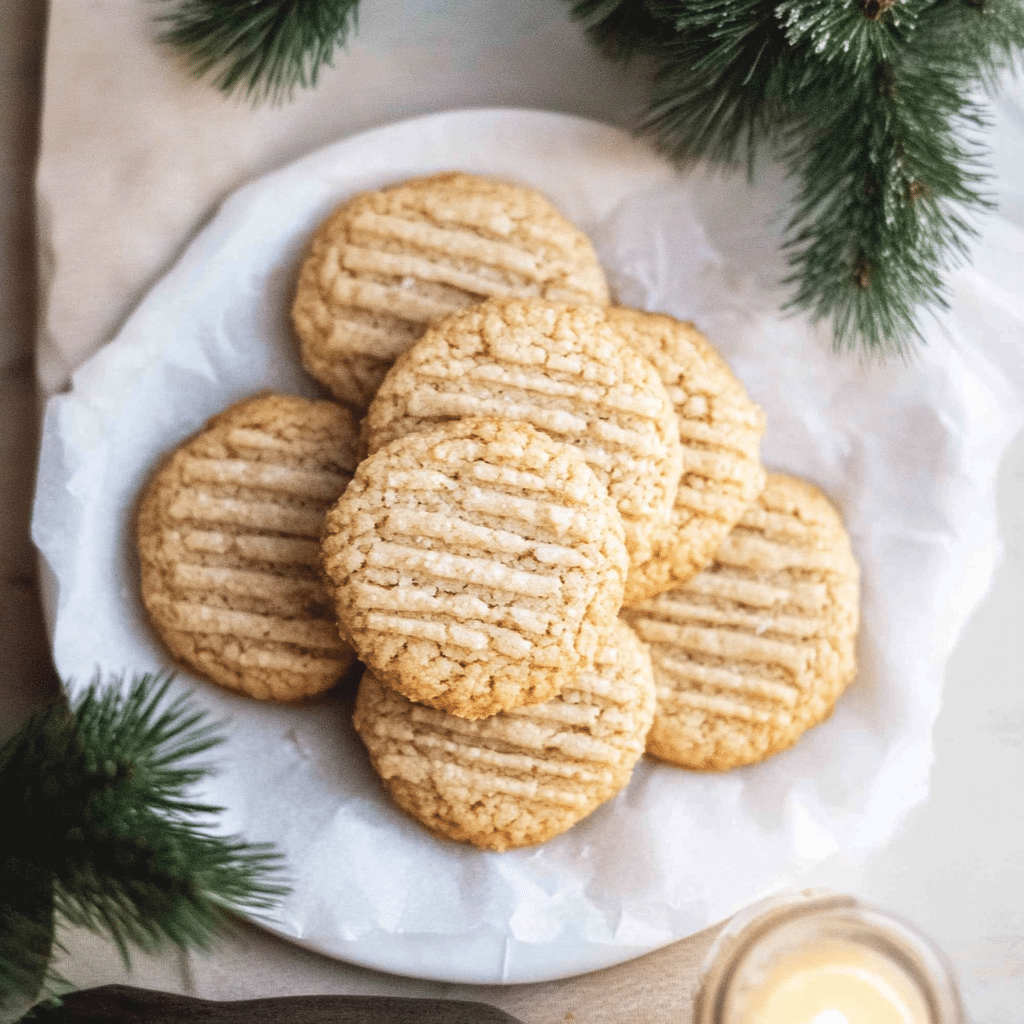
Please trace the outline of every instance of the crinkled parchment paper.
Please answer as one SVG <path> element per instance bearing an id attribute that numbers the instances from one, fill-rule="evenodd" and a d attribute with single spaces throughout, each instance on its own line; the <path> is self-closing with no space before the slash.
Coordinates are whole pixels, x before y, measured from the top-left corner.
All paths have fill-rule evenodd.
<path id="1" fill-rule="evenodd" d="M 761 765 L 721 775 L 691 773 L 645 761 L 625 791 L 565 835 L 534 849 L 495 854 L 435 839 L 390 806 L 350 725 L 351 699 L 344 695 L 302 708 L 260 706 L 181 673 L 177 681 L 224 722 L 229 738 L 203 796 L 226 807 L 218 828 L 275 843 L 285 854 L 294 891 L 267 926 L 326 954 L 406 974 L 460 981 L 533 981 L 609 965 L 702 929 L 843 848 L 854 852 L 879 846 L 928 790 L 932 725 L 940 705 L 944 666 L 963 623 L 984 592 L 999 554 L 993 485 L 999 457 L 1020 426 L 1024 406 L 1021 187 L 1005 186 L 1003 215 L 988 219 L 972 268 L 955 272 L 952 309 L 927 327 L 928 345 L 912 364 L 873 365 L 831 353 L 827 331 L 780 314 L 778 220 L 785 213 L 786 183 L 677 176 L 644 145 L 614 129 L 561 114 L 483 110 L 432 115 L 345 140 L 236 193 L 108 345 L 76 374 L 72 391 L 50 401 L 45 422 L 33 535 L 53 575 L 49 605 L 55 657 L 60 674 L 82 685 L 97 672 L 160 670 L 168 660 L 142 618 L 131 524 L 135 497 L 161 455 L 229 403 L 264 387 L 315 395 L 298 362 L 287 316 L 301 249 L 320 217 L 352 191 L 451 167 L 502 175 L 536 185 L 593 237 L 621 301 L 693 319 L 714 341 L 767 413 L 766 464 L 806 476 L 832 496 L 844 514 L 864 574 L 859 676 L 830 719 L 791 750 Z M 1010 101 L 1002 107 L 997 162 L 1023 167 L 1022 119 Z"/>

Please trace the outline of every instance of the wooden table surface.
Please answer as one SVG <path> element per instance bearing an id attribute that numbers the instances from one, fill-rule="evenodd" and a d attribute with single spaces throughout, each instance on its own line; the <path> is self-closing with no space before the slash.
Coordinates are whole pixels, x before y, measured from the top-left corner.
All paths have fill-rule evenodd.
<path id="1" fill-rule="evenodd" d="M 1024 690 L 1021 686 L 1021 611 L 1024 607 L 1024 439 L 1019 438 L 1005 459 L 999 485 L 1000 523 L 1006 548 L 994 585 L 965 632 L 949 667 L 944 707 L 935 731 L 936 758 L 931 797 L 910 819 L 891 845 L 864 864 L 831 864 L 814 879 L 877 902 L 908 917 L 945 948 L 958 970 L 971 1019 L 988 1024 L 1018 1024 L 1024 1017 L 1024 804 L 1019 793 L 1024 774 Z M 38 0 L 8 0 L 0 6 L 0 474 L 0 494 L 4 503 L 0 529 L 0 734 L 10 732 L 31 705 L 56 688 L 38 604 L 36 560 L 27 535 L 39 420 L 32 370 L 36 325 L 33 184 L 39 117 L 46 10 Z M 109 945 L 83 932 L 71 935 L 64 971 L 81 984 L 122 981 L 236 998 L 279 993 L 281 973 L 260 977 L 259 958 L 273 948 L 277 964 L 286 966 L 288 991 L 464 995 L 450 986 L 433 986 L 334 963 L 245 928 L 227 958 L 188 959 L 169 956 L 140 961 L 134 976 L 123 973 Z M 671 947 L 646 958 L 640 967 L 626 966 L 568 982 L 478 992 L 532 1024 L 568 1020 L 685 1021 L 690 1001 L 686 970 Z M 659 979 L 641 993 L 637 978 Z"/>

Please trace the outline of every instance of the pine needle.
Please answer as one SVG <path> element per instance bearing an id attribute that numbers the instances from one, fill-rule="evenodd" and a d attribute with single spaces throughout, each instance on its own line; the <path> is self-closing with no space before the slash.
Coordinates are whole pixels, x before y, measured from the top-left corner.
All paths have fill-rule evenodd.
<path id="1" fill-rule="evenodd" d="M 169 942 L 184 948 L 207 948 L 227 922 L 230 912 L 269 910 L 287 890 L 273 878 L 281 861 L 268 844 L 250 844 L 235 836 L 219 836 L 208 831 L 219 808 L 192 800 L 188 791 L 212 770 L 198 760 L 223 741 L 216 728 L 185 696 L 169 697 L 170 677 L 145 675 L 127 684 L 115 679 L 103 687 L 98 678 L 76 698 L 39 710 L 0 751 L 0 908 L 0 995 L 33 997 L 40 986 L 54 983 L 48 971 L 56 925 L 79 925 L 109 936 L 128 963 L 131 946 L 151 951 Z"/>
<path id="2" fill-rule="evenodd" d="M 900 21 L 870 20 L 854 9 L 841 19 L 832 13 L 822 23 L 830 38 L 848 41 L 816 75 L 799 103 L 801 129 L 790 134 L 789 162 L 802 181 L 786 241 L 796 288 L 790 307 L 808 310 L 814 319 L 831 319 L 835 348 L 882 356 L 907 357 L 921 341 L 920 312 L 946 308 L 945 272 L 967 258 L 969 244 L 976 231 L 971 218 L 991 206 L 984 192 L 983 152 L 977 140 L 985 118 L 964 87 L 963 74 L 970 66 L 966 52 L 938 52 L 938 38 L 960 39 L 956 21 L 973 13 L 962 4 L 948 5 L 945 11 L 926 0 L 904 1 Z M 814 39 L 804 28 L 804 42 Z"/>
<path id="3" fill-rule="evenodd" d="M 793 115 L 788 105 L 788 82 L 785 59 L 788 43 L 775 15 L 776 4 L 770 0 L 652 0 L 652 11 L 673 26 L 673 33 L 656 47 L 657 71 L 649 109 L 640 130 L 653 138 L 659 148 L 685 167 L 705 159 L 722 166 L 747 165 L 750 172 L 759 147 L 775 138 Z"/>
<path id="4" fill-rule="evenodd" d="M 993 90 L 1005 69 L 1019 68 L 1024 47 L 1024 4 L 1017 0 L 576 0 L 573 10 L 605 50 L 619 57 L 642 51 L 654 56 L 658 73 L 642 131 L 683 168 L 703 160 L 719 166 L 746 166 L 751 177 L 759 151 L 779 152 L 800 187 L 784 242 L 793 272 L 787 281 L 793 290 L 789 306 L 831 323 L 836 349 L 878 356 L 909 357 L 922 340 L 921 316 L 944 308 L 948 300 L 945 272 L 967 259 L 978 216 L 992 205 L 985 191 L 985 150 L 978 140 L 986 119 L 972 96 L 979 88 Z"/>
<path id="5" fill-rule="evenodd" d="M 673 34 L 672 26 L 667 22 L 655 17 L 644 0 L 573 0 L 572 16 L 584 24 L 588 37 L 610 57 L 628 60 L 640 54 L 653 51 L 660 44 L 670 41 Z"/>
<path id="6" fill-rule="evenodd" d="M 159 39 L 182 50 L 197 77 L 211 76 L 214 84 L 226 94 L 240 94 L 256 103 L 268 100 L 278 103 L 292 98 L 296 87 L 314 87 L 321 67 L 332 64 L 335 47 L 343 47 L 356 27 L 358 0 L 160 0 L 173 3 L 173 9 L 157 18 L 163 27 Z"/>

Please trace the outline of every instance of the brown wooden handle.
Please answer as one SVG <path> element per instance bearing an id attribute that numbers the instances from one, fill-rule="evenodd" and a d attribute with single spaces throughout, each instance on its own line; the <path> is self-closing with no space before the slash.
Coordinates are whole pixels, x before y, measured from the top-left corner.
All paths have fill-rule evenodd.
<path id="1" fill-rule="evenodd" d="M 522 1024 L 517 1019 L 501 1010 L 484 1003 L 452 1000 L 333 995 L 280 997 L 238 1001 L 214 1001 L 117 985 L 111 985 L 76 992 L 65 997 L 61 1006 L 38 1008 L 32 1019 L 40 1024 L 85 1024 L 91 1022 L 110 1024 Z"/>

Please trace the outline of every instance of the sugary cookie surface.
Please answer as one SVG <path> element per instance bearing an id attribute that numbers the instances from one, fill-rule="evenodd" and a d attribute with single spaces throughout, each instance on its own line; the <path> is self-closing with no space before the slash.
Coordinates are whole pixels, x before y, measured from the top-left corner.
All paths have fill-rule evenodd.
<path id="1" fill-rule="evenodd" d="M 649 656 L 632 631 L 619 621 L 589 670 L 582 672 L 555 697 L 542 704 L 508 711 L 480 721 L 467 721 L 415 704 L 385 687 L 368 671 L 363 675 L 353 721 L 370 753 L 371 761 L 398 805 L 436 834 L 487 849 L 500 851 L 543 842 L 573 826 L 625 786 L 641 753 L 654 711 L 654 687 Z"/>
<path id="2" fill-rule="evenodd" d="M 682 469 L 670 520 L 655 536 L 651 558 L 630 568 L 624 603 L 631 606 L 686 581 L 710 562 L 720 543 L 764 485 L 765 474 L 760 461 L 759 448 L 766 418 L 707 339 L 692 325 L 666 315 L 610 306 L 606 312 L 609 325 L 618 337 L 654 365 L 664 383 L 676 413 L 682 452 Z"/>
<path id="3" fill-rule="evenodd" d="M 608 286 L 589 239 L 538 192 L 525 186 L 459 171 L 412 180 L 355 196 L 337 209 L 318 229 L 303 263 L 292 312 L 305 367 L 341 400 L 361 410 L 366 407 L 389 366 L 420 335 L 427 324 L 490 296 L 539 296 L 568 302 L 608 302 Z"/>
<path id="4" fill-rule="evenodd" d="M 826 717 L 856 672 L 855 643 L 859 617 L 859 571 L 838 512 L 823 494 L 804 480 L 772 473 L 763 491 L 722 544 L 711 566 L 682 586 L 621 613 L 643 640 L 650 644 L 659 704 L 646 749 L 654 756 L 679 766 L 703 769 L 725 769 L 755 762 L 792 745 L 808 728 Z"/>
<path id="5" fill-rule="evenodd" d="M 340 625 L 364 661 L 388 685 L 409 698 L 466 718 L 484 717 L 509 708 L 546 701 L 592 661 L 614 624 L 621 600 L 627 564 L 620 517 L 602 485 L 575 448 L 552 439 L 522 422 L 469 418 L 397 439 L 362 462 L 350 487 L 328 515 L 322 548 L 324 573 L 332 586 Z"/>
<path id="6" fill-rule="evenodd" d="M 656 369 L 608 329 L 603 307 L 566 305 L 537 299 L 491 300 L 451 317 L 432 328 L 392 367 L 371 405 L 361 428 L 371 453 L 399 436 L 463 416 L 484 415 L 525 422 L 580 451 L 608 490 L 623 520 L 627 549 L 636 565 L 650 557 L 653 535 L 668 523 L 680 476 L 681 454 L 675 411 Z"/>
<path id="7" fill-rule="evenodd" d="M 143 601 L 154 628 L 178 661 L 219 684 L 258 698 L 287 702 L 328 690 L 354 661 L 353 651 L 339 638 L 329 597 L 318 575 L 319 539 L 327 509 L 346 488 L 356 465 L 357 428 L 351 413 L 338 404 L 272 394 L 241 401 L 220 414 L 166 458 L 145 489 L 136 521 Z"/>

